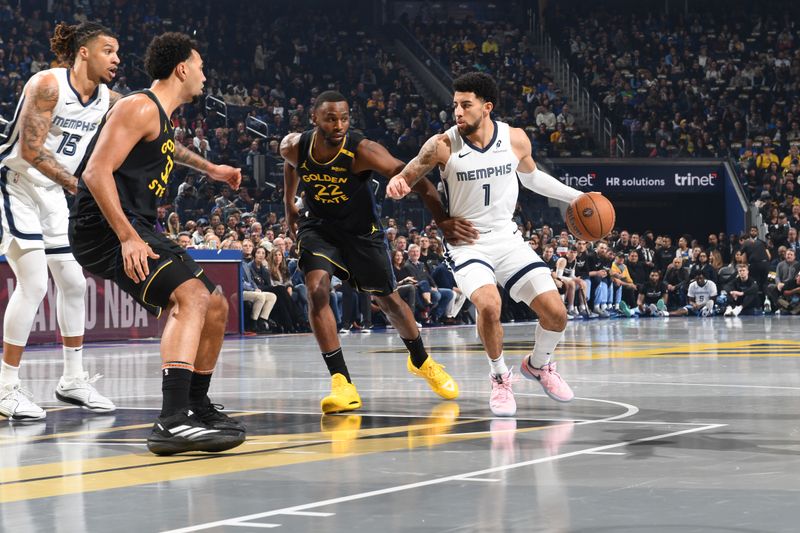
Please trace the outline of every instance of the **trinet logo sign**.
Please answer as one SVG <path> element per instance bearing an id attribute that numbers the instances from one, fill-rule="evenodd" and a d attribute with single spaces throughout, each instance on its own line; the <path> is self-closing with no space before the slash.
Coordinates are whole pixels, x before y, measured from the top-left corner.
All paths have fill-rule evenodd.
<path id="1" fill-rule="evenodd" d="M 712 187 L 716 186 L 716 180 L 719 176 L 715 171 L 706 175 L 694 175 L 690 173 L 683 175 L 675 173 L 674 178 L 675 185 L 679 187 Z"/>
<path id="2" fill-rule="evenodd" d="M 574 188 L 595 187 L 597 176 L 596 172 L 590 172 L 585 175 L 575 176 L 566 173 L 559 179 L 566 185 Z"/>

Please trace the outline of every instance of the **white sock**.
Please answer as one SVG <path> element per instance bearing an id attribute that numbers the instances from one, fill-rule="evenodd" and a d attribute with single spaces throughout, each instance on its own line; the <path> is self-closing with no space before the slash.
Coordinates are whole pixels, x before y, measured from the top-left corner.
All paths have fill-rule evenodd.
<path id="1" fill-rule="evenodd" d="M 19 367 L 15 367 L 4 362 L 1 362 L 0 367 L 0 387 L 7 385 L 11 385 L 19 382 Z"/>
<path id="2" fill-rule="evenodd" d="M 533 353 L 530 359 L 530 364 L 537 368 L 541 368 L 549 363 L 553 353 L 557 345 L 560 341 L 563 335 L 564 331 L 558 332 L 550 331 L 545 329 L 539 324 L 537 324 L 535 335 L 535 341 Z"/>
<path id="3" fill-rule="evenodd" d="M 492 374 L 497 376 L 501 376 L 507 374 L 509 370 L 504 360 L 502 352 L 497 359 L 489 359 Z"/>
<path id="4" fill-rule="evenodd" d="M 64 367 L 63 376 L 69 378 L 81 376 L 84 372 L 83 366 L 82 355 L 83 347 L 71 347 L 63 346 L 63 355 Z"/>

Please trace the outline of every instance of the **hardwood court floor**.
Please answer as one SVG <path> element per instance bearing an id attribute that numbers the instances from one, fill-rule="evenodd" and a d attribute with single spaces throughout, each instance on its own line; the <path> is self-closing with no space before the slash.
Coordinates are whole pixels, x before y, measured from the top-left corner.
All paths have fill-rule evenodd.
<path id="1" fill-rule="evenodd" d="M 558 353 L 559 369 L 579 396 L 570 404 L 557 404 L 546 397 L 537 383 L 524 380 L 514 384 L 519 408 L 515 419 L 493 419 L 488 409 L 488 367 L 473 326 L 424 330 L 424 339 L 432 354 L 458 379 L 463 395 L 455 402 L 442 402 L 405 370 L 404 346 L 394 331 L 343 335 L 344 351 L 365 406 L 354 414 L 320 417 L 319 402 L 330 382 L 311 335 L 228 338 L 212 385 L 212 398 L 240 416 L 250 429 L 247 443 L 229 453 L 156 457 L 146 452 L 144 441 L 160 404 L 158 345 L 146 342 L 89 346 L 86 357 L 88 370 L 106 374 L 96 385 L 119 405 L 116 414 L 98 416 L 50 401 L 61 367 L 60 348 L 35 349 L 25 354 L 23 382 L 48 409 L 47 423 L 12 423 L 0 419 L 0 532 L 94 532 L 207 531 L 422 532 L 574 531 L 593 532 L 790 532 L 800 525 L 800 320 L 787 318 L 597 320 L 571 323 Z M 515 365 L 530 348 L 534 325 L 513 323 L 506 328 L 506 359 Z"/>

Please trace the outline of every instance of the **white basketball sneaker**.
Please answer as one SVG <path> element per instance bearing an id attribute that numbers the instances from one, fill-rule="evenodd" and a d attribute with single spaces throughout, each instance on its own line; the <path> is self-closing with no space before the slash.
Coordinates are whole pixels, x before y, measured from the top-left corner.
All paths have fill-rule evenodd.
<path id="1" fill-rule="evenodd" d="M 40 420 L 46 418 L 46 412 L 32 401 L 32 394 L 28 391 L 20 387 L 20 382 L 0 387 L 0 414 L 14 420 Z"/>
<path id="2" fill-rule="evenodd" d="M 97 374 L 90 379 L 87 371 L 84 373 L 76 377 L 61 377 L 55 392 L 56 398 L 63 402 L 82 407 L 95 412 L 114 412 L 116 408 L 113 402 L 98 392 L 92 384 L 96 382 L 103 375 Z"/>

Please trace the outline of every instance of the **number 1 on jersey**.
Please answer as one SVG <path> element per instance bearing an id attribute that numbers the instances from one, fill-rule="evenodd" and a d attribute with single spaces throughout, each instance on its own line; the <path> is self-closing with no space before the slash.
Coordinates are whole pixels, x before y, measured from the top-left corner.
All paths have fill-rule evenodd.
<path id="1" fill-rule="evenodd" d="M 481 187 L 484 189 L 485 197 L 485 206 L 489 206 L 490 204 L 490 184 L 485 184 Z"/>

